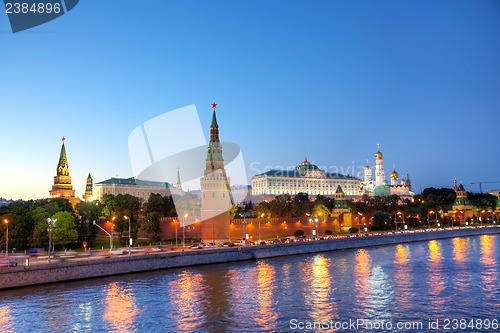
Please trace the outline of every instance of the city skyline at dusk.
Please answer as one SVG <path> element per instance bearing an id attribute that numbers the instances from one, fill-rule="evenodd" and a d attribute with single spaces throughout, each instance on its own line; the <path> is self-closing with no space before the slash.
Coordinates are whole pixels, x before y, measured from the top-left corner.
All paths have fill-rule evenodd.
<path id="1" fill-rule="evenodd" d="M 120 4 L 117 0 L 100 3 L 99 10 L 87 3 L 81 3 L 67 15 L 39 27 L 15 34 L 10 34 L 6 16 L 0 20 L 4 48 L 0 60 L 6 65 L 2 90 L 3 126 L 0 137 L 4 144 L 0 168 L 1 198 L 24 199 L 47 198 L 55 175 L 63 135 L 66 141 L 70 176 L 78 197 L 83 196 L 88 172 L 97 182 L 113 177 L 132 177 L 126 139 L 133 129 L 148 120 L 169 111 L 192 104 L 196 105 L 206 138 L 211 118 L 211 103 L 216 102 L 221 140 L 239 144 L 244 155 L 248 179 L 270 168 L 285 168 L 302 163 L 306 150 L 308 160 L 321 167 L 344 173 L 361 172 L 367 161 L 374 167 L 378 143 L 383 154 L 386 176 L 394 166 L 401 176 L 409 171 L 415 193 L 426 187 L 452 187 L 454 177 L 469 191 L 478 192 L 479 187 L 471 182 L 500 181 L 495 173 L 500 158 L 494 154 L 496 141 L 495 124 L 499 123 L 500 42 L 494 34 L 500 27 L 500 5 L 496 1 L 420 3 L 349 1 L 305 3 L 301 2 L 255 2 L 233 6 L 228 2 L 206 3 L 202 2 L 184 3 L 150 2 L 156 9 Z M 500 183 L 483 184 L 483 190 L 500 188 Z"/>

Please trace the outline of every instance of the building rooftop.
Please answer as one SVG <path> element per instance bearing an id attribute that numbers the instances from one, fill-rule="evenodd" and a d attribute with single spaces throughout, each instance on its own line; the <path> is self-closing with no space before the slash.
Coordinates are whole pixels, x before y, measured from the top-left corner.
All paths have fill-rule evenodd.
<path id="1" fill-rule="evenodd" d="M 127 185 L 142 186 L 150 186 L 157 187 L 170 188 L 171 186 L 170 184 L 162 182 L 147 181 L 143 180 L 135 179 L 134 177 L 126 178 L 116 178 L 112 177 L 112 178 L 96 183 L 96 185 L 111 184 Z"/>

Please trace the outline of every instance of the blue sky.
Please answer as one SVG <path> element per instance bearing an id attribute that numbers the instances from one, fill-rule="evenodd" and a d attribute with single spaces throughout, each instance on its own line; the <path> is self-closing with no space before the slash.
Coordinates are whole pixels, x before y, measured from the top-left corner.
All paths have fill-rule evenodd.
<path id="1" fill-rule="evenodd" d="M 1 112 L 0 197 L 25 199 L 46 197 L 53 181 L 61 144 L 60 138 L 65 135 L 71 175 L 78 195 L 83 195 L 86 175 L 91 172 L 96 182 L 113 176 L 128 177 L 132 175 L 128 154 L 127 139 L 131 131 L 145 121 L 171 110 L 195 103 L 207 136 L 211 118 L 211 102 L 217 102 L 221 139 L 240 144 L 249 177 L 266 166 L 294 166 L 303 160 L 305 147 L 309 159 L 318 165 L 345 169 L 365 165 L 367 158 L 373 166 L 377 143 L 381 144 L 387 176 L 394 165 L 401 175 L 408 169 L 416 191 L 427 186 L 451 186 L 454 178 L 462 180 L 467 189 L 477 191 L 474 181 L 499 181 L 498 128 L 500 121 L 500 1 L 162 1 L 85 0 L 61 18 L 25 32 L 11 33 L 6 14 L 0 14 Z M 500 188 L 499 182 L 482 188 Z"/>

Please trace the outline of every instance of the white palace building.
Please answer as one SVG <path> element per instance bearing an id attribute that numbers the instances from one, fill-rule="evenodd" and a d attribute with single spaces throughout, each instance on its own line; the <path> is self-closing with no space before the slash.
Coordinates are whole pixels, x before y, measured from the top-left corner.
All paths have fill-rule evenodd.
<path id="1" fill-rule="evenodd" d="M 360 180 L 353 176 L 326 172 L 322 170 L 317 166 L 309 162 L 306 157 L 304 161 L 293 170 L 271 170 L 261 174 L 252 177 L 252 197 L 254 198 L 286 194 L 293 195 L 300 193 L 306 193 L 312 196 L 320 195 L 329 196 L 334 196 L 338 186 L 340 185 L 344 191 L 346 195 L 355 196 L 360 195 Z"/>

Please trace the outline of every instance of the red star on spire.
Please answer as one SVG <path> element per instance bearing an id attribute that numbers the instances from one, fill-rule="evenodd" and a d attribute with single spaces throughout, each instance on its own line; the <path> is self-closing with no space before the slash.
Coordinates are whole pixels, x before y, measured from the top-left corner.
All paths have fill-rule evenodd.
<path id="1" fill-rule="evenodd" d="M 216 103 L 212 103 L 212 107 L 215 108 L 217 107 L 217 104 Z"/>
<path id="2" fill-rule="evenodd" d="M 62 139 L 63 143 L 64 142 L 66 138 L 64 136 Z"/>

